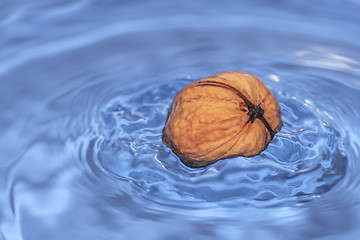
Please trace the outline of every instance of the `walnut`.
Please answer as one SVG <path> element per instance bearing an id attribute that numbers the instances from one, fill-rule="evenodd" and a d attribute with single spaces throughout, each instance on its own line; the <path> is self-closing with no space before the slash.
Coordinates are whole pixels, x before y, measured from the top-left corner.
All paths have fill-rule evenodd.
<path id="1" fill-rule="evenodd" d="M 237 71 L 228 71 L 215 74 L 209 77 L 190 83 L 179 92 L 174 99 L 169 110 L 162 136 L 163 141 L 181 160 L 187 167 L 203 167 L 222 159 L 240 156 L 250 157 L 261 153 L 268 145 L 275 135 L 282 127 L 281 115 L 279 105 L 275 97 L 259 78 L 249 73 Z"/>

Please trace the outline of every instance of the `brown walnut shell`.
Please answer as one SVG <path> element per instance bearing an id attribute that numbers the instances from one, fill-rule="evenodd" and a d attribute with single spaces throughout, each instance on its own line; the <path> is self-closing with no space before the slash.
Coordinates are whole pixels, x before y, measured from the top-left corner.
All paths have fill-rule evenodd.
<path id="1" fill-rule="evenodd" d="M 249 73 L 237 71 L 228 71 L 219 73 L 192 83 L 181 90 L 174 99 L 169 111 L 165 126 L 162 135 L 163 142 L 179 157 L 184 164 L 190 167 L 204 167 L 221 159 L 241 156 L 250 157 L 261 153 L 268 145 L 275 135 L 282 127 L 281 115 L 279 105 L 275 97 L 259 78 Z"/>

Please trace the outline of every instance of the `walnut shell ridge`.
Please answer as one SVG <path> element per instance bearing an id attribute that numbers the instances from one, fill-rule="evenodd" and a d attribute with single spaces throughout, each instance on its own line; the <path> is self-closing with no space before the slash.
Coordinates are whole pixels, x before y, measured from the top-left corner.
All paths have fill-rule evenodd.
<path id="1" fill-rule="evenodd" d="M 259 154 L 266 148 L 275 135 L 283 127 L 279 105 L 275 97 L 259 78 L 249 73 L 238 71 L 228 71 L 215 74 L 209 77 L 191 83 L 182 89 L 176 96 L 172 102 L 162 134 L 162 140 L 180 159 L 187 167 L 203 167 L 222 159 L 240 156 L 249 157 Z"/>

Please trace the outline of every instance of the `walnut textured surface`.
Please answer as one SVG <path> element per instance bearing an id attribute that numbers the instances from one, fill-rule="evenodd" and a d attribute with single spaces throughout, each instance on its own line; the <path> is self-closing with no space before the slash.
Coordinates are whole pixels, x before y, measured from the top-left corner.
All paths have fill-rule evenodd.
<path id="1" fill-rule="evenodd" d="M 259 78 L 249 73 L 237 71 L 229 71 L 216 74 L 194 82 L 188 85 L 180 91 L 174 99 L 169 111 L 165 126 L 162 135 L 163 141 L 181 160 L 184 164 L 190 167 L 204 167 L 221 159 L 239 156 L 251 157 L 261 153 L 268 145 L 274 136 L 282 127 L 281 115 L 278 102 L 275 97 Z"/>

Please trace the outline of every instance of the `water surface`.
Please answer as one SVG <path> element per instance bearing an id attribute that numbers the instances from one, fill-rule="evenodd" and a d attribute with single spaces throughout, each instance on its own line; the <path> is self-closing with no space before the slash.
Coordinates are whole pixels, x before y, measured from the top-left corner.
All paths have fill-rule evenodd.
<path id="1" fill-rule="evenodd" d="M 360 234 L 360 178 L 358 173 L 360 161 L 360 69 L 359 44 L 360 4 L 356 1 L 321 1 L 315 4 L 294 1 L 246 2 L 229 1 L 216 5 L 203 1 L 164 2 L 60 1 L 1 1 L 0 6 L 0 108 L 0 154 L 0 239 L 351 239 L 356 239 Z M 260 77 L 276 96 L 280 104 L 284 126 L 264 152 L 253 158 L 240 157 L 221 161 L 201 169 L 189 169 L 161 142 L 161 133 L 169 107 L 176 93 L 192 81 L 226 70 L 248 71 Z"/>

